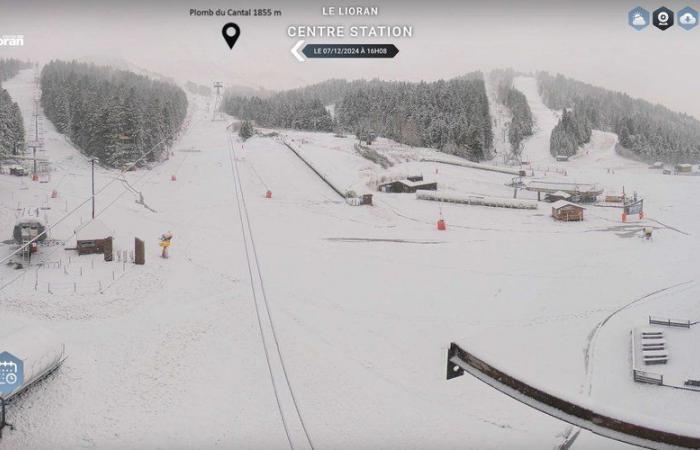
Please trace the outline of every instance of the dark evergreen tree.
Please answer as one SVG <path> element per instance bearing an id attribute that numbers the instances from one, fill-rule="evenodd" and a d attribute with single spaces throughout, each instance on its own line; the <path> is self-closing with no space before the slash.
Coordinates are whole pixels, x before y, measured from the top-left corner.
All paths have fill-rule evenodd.
<path id="1" fill-rule="evenodd" d="M 371 135 L 384 136 L 409 145 L 432 147 L 476 160 L 484 158 L 485 150 L 490 147 L 493 139 L 487 98 L 482 73 L 475 73 L 446 81 L 414 83 L 357 80 L 359 81 L 330 80 L 322 83 L 273 95 L 266 98 L 227 95 L 222 108 L 225 112 L 245 120 L 252 120 L 261 126 L 328 131 L 344 131 L 364 136 Z M 327 105 L 335 105 L 335 117 L 331 117 Z"/>
<path id="2" fill-rule="evenodd" d="M 42 96 L 41 101 L 45 113 L 59 131 L 67 135 L 86 155 L 98 157 L 104 165 L 122 168 L 136 163 L 140 166 L 149 161 L 157 161 L 174 141 L 175 137 L 183 122 L 187 111 L 187 97 L 182 89 L 168 82 L 154 80 L 126 71 L 75 62 L 52 61 L 43 68 L 41 78 Z"/>
<path id="3" fill-rule="evenodd" d="M 0 156 L 9 155 L 23 150 L 25 136 L 25 132 L 23 120 L 19 106 L 12 99 L 8 92 L 0 87 Z M 0 59 L 0 82 L 5 81 L 17 75 L 20 70 L 29 66 L 29 64 L 21 62 L 15 59 Z"/>
<path id="4" fill-rule="evenodd" d="M 239 131 L 239 135 L 244 141 L 248 139 L 253 136 L 255 132 L 251 122 L 247 120 L 243 120 L 241 123 Z"/>

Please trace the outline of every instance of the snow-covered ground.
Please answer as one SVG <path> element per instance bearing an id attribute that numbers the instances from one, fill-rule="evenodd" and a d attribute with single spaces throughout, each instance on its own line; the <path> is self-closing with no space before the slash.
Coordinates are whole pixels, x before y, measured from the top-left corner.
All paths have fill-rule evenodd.
<path id="1" fill-rule="evenodd" d="M 615 155 L 613 137 L 597 132 L 585 152 L 565 165 L 569 180 L 601 183 L 608 192 L 637 191 L 645 200 L 647 220 L 621 224 L 618 209 L 589 207 L 583 223 L 554 223 L 545 204 L 533 211 L 425 202 L 410 194 L 375 193 L 375 207 L 349 207 L 276 137 L 257 137 L 234 144 L 266 293 L 290 380 L 308 430 L 317 448 L 556 448 L 571 427 L 500 394 L 469 376 L 445 382 L 446 349 L 453 340 L 512 373 L 564 392 L 582 392 L 589 385 L 594 402 L 700 426 L 696 393 L 631 382 L 629 330 L 646 320 L 648 313 L 696 319 L 700 316 L 696 260 L 700 242 L 700 198 L 700 177 L 667 177 Z M 287 448 L 259 336 L 236 204 L 224 122 L 213 122 L 201 99 L 191 98 L 192 125 L 176 145 L 174 158 L 154 168 L 125 175 L 155 212 L 145 209 L 117 182 L 98 197 L 98 212 L 117 198 L 99 217 L 117 233 L 117 248 L 130 248 L 134 235 L 147 239 L 147 265 L 130 266 L 101 294 L 49 293 L 34 289 L 33 281 L 18 282 L 0 291 L 0 314 L 3 320 L 44 324 L 64 338 L 69 356 L 61 370 L 11 408 L 10 417 L 18 429 L 2 437 L 9 448 L 144 447 L 207 447 Z M 370 193 L 372 183 L 383 176 L 422 174 L 449 192 L 511 197 L 510 175 L 419 161 L 430 149 L 412 149 L 380 138 L 372 147 L 395 162 L 387 171 L 354 152 L 352 137 L 338 138 L 330 134 L 283 131 L 315 166 L 339 185 Z M 57 187 L 60 199 L 50 199 L 50 220 L 89 196 L 89 168 L 82 157 L 47 124 L 47 157 L 61 161 L 47 186 L 0 175 L 3 227 L 12 216 L 17 203 L 35 202 Z M 24 72 L 3 85 L 24 109 L 30 108 L 32 73 Z M 88 272 L 110 279 L 120 264 L 74 256 Z M 573 446 L 578 449 L 622 448 L 627 446 L 583 432 Z M 543 137 L 538 133 L 525 144 L 530 159 L 553 165 Z M 542 123 L 548 113 L 534 103 L 532 82 L 515 83 L 528 96 L 541 133 L 552 123 Z M 170 229 L 175 235 L 169 260 L 158 259 L 157 236 Z M 65 234 L 89 218 L 89 205 L 65 222 Z M 642 225 L 655 227 L 652 242 L 638 237 Z M 110 181 L 117 173 L 99 170 L 98 187 Z M 448 230 L 437 231 L 435 224 L 442 213 Z M 50 259 L 68 259 L 69 253 L 57 249 Z M 10 268 L 2 268 L 3 282 L 12 275 Z M 615 311 L 637 299 L 642 300 L 613 315 Z M 613 316 L 594 333 L 600 321 Z"/>

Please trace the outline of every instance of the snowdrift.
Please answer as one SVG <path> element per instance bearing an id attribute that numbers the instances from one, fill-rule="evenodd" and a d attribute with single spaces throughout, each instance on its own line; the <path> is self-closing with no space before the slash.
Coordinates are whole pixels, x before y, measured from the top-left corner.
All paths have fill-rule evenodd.
<path id="1" fill-rule="evenodd" d="M 24 382 L 18 386 L 12 391 L 4 396 L 5 400 L 10 399 L 43 378 L 57 368 L 65 358 L 65 346 L 54 333 L 44 328 L 36 326 L 27 326 L 0 337 L 0 352 L 8 352 L 23 361 L 24 377 Z"/>

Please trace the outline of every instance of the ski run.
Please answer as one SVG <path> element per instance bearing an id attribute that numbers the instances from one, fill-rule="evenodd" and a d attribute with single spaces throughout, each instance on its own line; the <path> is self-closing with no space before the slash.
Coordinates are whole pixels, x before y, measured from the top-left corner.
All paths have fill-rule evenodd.
<path id="1" fill-rule="evenodd" d="M 676 423 L 680 429 L 700 428 L 699 392 L 633 382 L 630 332 L 649 325 L 649 316 L 700 321 L 697 257 L 700 246 L 700 196 L 700 177 L 667 176 L 615 153 L 616 135 L 594 129 L 591 141 L 567 162 L 558 162 L 549 154 L 549 136 L 558 119 L 541 101 L 534 78 L 521 76 L 514 83 L 526 96 L 535 120 L 535 134 L 525 140 L 523 155 L 531 162 L 526 179 L 575 184 L 597 183 L 607 195 L 637 192 L 644 200 L 645 217 L 620 221 L 621 209 L 586 205 L 583 222 L 553 221 L 550 203 L 537 202 L 537 193 L 520 188 L 514 201 L 513 174 L 489 170 L 428 148 L 414 148 L 379 137 L 371 147 L 392 163 L 387 169 L 357 153 L 354 135 L 266 129 L 244 142 L 229 127 L 236 119 L 212 121 L 212 99 L 190 94 L 187 124 L 166 162 L 126 173 L 96 167 L 96 220 L 114 236 L 114 250 L 130 252 L 136 237 L 145 240 L 145 266 L 123 261 L 104 262 L 101 255 L 76 255 L 75 232 L 90 221 L 91 163 L 45 119 L 45 155 L 54 168 L 47 183 L 32 182 L 29 178 L 0 175 L 0 224 L 9 240 L 17 210 L 38 208 L 49 225 L 76 208 L 74 213 L 51 229 L 49 238 L 66 244 L 42 247 L 28 269 L 0 268 L 0 317 L 14 329 L 38 325 L 52 330 L 65 344 L 66 358 L 60 369 L 9 406 L 8 417 L 16 429 L 4 431 L 0 448 L 311 448 L 322 449 L 391 448 L 555 448 L 571 444 L 577 449 L 634 448 L 567 424 L 498 392 L 472 376 L 445 381 L 446 352 L 453 341 L 514 376 L 650 422 Z M 700 375 L 699 327 L 664 329 L 670 356 L 664 370 L 670 383 Z M 29 131 L 36 72 L 28 68 L 2 85 L 19 105 Z M 425 198 L 379 191 L 381 184 L 420 175 L 438 187 Z M 342 192 L 373 193 L 373 207 L 348 205 L 321 177 Z M 159 235 L 173 232 L 169 258 L 160 258 Z M 654 229 L 651 241 L 642 237 L 644 228 Z M 446 230 L 435 227 L 442 218 Z"/>

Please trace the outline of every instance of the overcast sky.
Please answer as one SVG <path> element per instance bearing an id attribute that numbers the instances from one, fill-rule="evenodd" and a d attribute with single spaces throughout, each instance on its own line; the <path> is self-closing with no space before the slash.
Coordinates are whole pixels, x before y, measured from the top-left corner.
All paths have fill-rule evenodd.
<path id="1" fill-rule="evenodd" d="M 28 58 L 44 62 L 54 58 L 86 58 L 106 62 L 123 60 L 183 81 L 188 79 L 209 85 L 214 81 L 283 90 L 331 78 L 378 78 L 416 81 L 448 78 L 472 71 L 510 66 L 521 71 L 542 70 L 557 72 L 604 87 L 625 92 L 700 117 L 700 27 L 688 32 L 677 26 L 663 32 L 652 27 L 637 32 L 627 25 L 627 11 L 639 5 L 651 10 L 663 5 L 659 2 L 595 1 L 414 1 L 334 2 L 298 1 L 293 4 L 276 1 L 104 1 L 64 1 L 0 0 L 0 34 L 24 34 L 24 47 L 0 47 L 0 57 Z M 414 36 L 407 39 L 361 39 L 367 43 L 394 43 L 401 51 L 394 60 L 311 60 L 300 64 L 289 51 L 297 39 L 287 37 L 287 26 L 297 24 L 313 25 L 354 23 L 414 26 Z M 267 7 L 282 10 L 282 17 L 190 17 L 189 8 L 254 8 Z M 378 5 L 379 17 L 347 19 L 322 17 L 322 6 Z M 233 50 L 229 50 L 221 35 L 221 27 L 230 20 L 239 24 L 242 34 Z M 680 2 L 664 1 L 664 5 L 676 11 L 688 5 L 700 11 L 700 0 Z M 305 39 L 310 43 L 353 42 L 352 39 Z"/>

